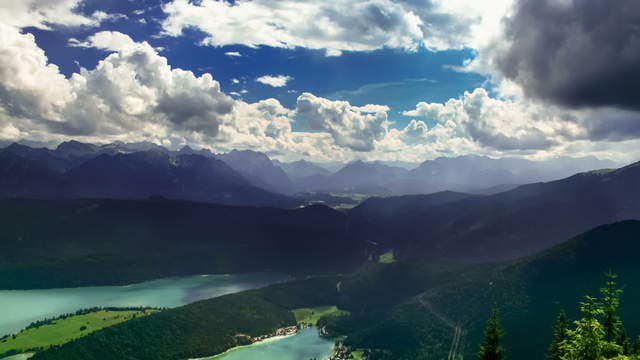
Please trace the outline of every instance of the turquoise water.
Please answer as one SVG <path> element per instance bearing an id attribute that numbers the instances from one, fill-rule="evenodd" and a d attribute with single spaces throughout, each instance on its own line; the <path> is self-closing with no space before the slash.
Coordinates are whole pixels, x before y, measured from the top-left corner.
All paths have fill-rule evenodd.
<path id="1" fill-rule="evenodd" d="M 277 339 L 273 339 L 247 346 L 237 348 L 223 354 L 200 360 L 303 360 L 314 359 L 323 360 L 328 358 L 333 352 L 333 342 L 320 337 L 316 328 L 309 328 L 299 331 L 297 335 Z"/>
<path id="2" fill-rule="evenodd" d="M 286 281 L 291 279 L 288 275 L 273 273 L 256 273 L 251 274 L 217 275 L 205 275 L 162 279 L 124 286 L 109 286 L 32 290 L 0 290 L 0 335 L 15 333 L 34 321 L 57 316 L 66 313 L 71 313 L 83 308 L 112 306 L 116 307 L 140 306 L 163 307 L 176 307 L 204 299 L 261 287 L 278 282 Z"/>

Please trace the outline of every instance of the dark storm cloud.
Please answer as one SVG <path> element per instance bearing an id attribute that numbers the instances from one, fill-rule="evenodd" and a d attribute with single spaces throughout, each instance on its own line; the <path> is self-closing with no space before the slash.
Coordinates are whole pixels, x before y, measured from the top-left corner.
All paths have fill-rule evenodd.
<path id="1" fill-rule="evenodd" d="M 607 106 L 640 111 L 640 0 L 519 0 L 513 17 L 507 21 L 506 36 L 510 41 L 507 49 L 497 56 L 497 64 L 500 71 L 508 78 L 515 81 L 523 87 L 527 95 L 552 101 L 557 104 L 574 108 Z"/>
<path id="2" fill-rule="evenodd" d="M 589 139 L 596 141 L 602 140 L 617 141 L 622 141 L 632 139 L 640 138 L 640 115 L 638 112 L 619 110 L 607 109 L 593 113 L 586 119 L 585 123 L 589 132 Z"/>

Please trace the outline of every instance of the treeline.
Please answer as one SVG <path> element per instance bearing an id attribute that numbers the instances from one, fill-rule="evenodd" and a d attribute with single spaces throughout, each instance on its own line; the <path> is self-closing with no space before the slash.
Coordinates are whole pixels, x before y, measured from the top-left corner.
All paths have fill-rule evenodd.
<path id="1" fill-rule="evenodd" d="M 146 314 L 146 311 L 152 310 L 156 310 L 160 311 L 166 308 L 146 307 L 93 307 L 89 308 L 81 309 L 75 312 L 62 314 L 58 316 L 52 318 L 48 318 L 41 320 L 35 321 L 31 323 L 20 332 L 27 330 L 42 327 L 40 326 L 50 325 L 54 323 L 59 320 L 63 320 L 71 317 L 76 316 L 84 315 L 100 311 L 140 311 Z"/>
<path id="2" fill-rule="evenodd" d="M 618 312 L 623 291 L 617 284 L 617 275 L 611 272 L 607 272 L 605 286 L 600 289 L 600 297 L 585 296 L 580 305 L 581 318 L 570 323 L 564 311 L 560 311 L 553 329 L 553 339 L 547 351 L 547 360 L 635 360 L 640 359 L 640 335 L 633 339 L 628 336 Z M 505 350 L 501 343 L 504 333 L 499 320 L 498 309 L 494 308 L 488 320 L 483 341 L 480 346 L 477 356 L 479 360 L 501 360 L 505 358 Z"/>

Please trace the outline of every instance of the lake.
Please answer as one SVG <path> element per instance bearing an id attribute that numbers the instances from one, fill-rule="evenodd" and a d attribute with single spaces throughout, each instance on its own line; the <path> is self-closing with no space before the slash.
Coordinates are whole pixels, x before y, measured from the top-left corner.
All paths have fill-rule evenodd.
<path id="1" fill-rule="evenodd" d="M 200 300 L 262 287 L 275 283 L 291 280 L 288 275 L 276 273 L 256 273 L 250 274 L 216 275 L 204 275 L 161 279 L 123 286 L 106 286 L 29 290 L 0 290 L 0 336 L 17 332 L 34 321 L 74 312 L 80 309 L 95 307 L 135 307 L 139 306 L 162 307 L 176 307 Z"/>
<path id="2" fill-rule="evenodd" d="M 250 345 L 235 348 L 226 353 L 211 357 L 205 358 L 199 360 L 305 360 L 314 359 L 323 360 L 328 358 L 333 352 L 333 348 L 334 342 L 320 337 L 316 328 L 307 328 L 301 330 L 294 336 L 283 337 L 270 339 Z"/>

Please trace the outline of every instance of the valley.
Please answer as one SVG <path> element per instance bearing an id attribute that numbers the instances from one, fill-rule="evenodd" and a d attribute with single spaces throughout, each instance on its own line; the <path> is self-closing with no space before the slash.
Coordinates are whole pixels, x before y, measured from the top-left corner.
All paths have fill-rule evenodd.
<path id="1" fill-rule="evenodd" d="M 625 304 L 635 303 L 640 290 L 633 287 L 633 280 L 639 277 L 633 260 L 623 255 L 638 252 L 633 239 L 640 235 L 639 220 L 640 174 L 636 163 L 619 169 L 584 172 L 558 180 L 503 187 L 493 181 L 498 193 L 449 191 L 391 196 L 375 179 L 389 179 L 410 170 L 387 172 L 386 165 L 359 163 L 344 166 L 327 192 L 294 193 L 272 185 L 279 183 L 292 190 L 303 175 L 285 180 L 290 171 L 323 173 L 309 176 L 334 176 L 309 164 L 285 165 L 260 154 L 242 151 L 219 157 L 190 150 L 174 153 L 158 149 L 127 153 L 101 153 L 71 165 L 70 174 L 95 160 L 130 169 L 150 165 L 145 172 L 161 178 L 157 161 L 171 163 L 170 182 L 192 181 L 196 173 L 180 173 L 196 162 L 224 161 L 251 185 L 298 202 L 296 206 L 268 203 L 219 202 L 215 199 L 166 194 L 161 186 L 142 196 L 86 193 L 86 198 L 51 198 L 7 197 L 1 199 L 0 308 L 5 309 L 0 326 L 3 334 L 17 333 L 29 324 L 84 309 L 101 308 L 112 311 L 149 307 L 163 310 L 96 325 L 71 326 L 63 335 L 51 336 L 31 358 L 35 360 L 82 360 L 227 359 L 232 360 L 347 357 L 351 355 L 372 360 L 403 359 L 413 360 L 472 358 L 482 337 L 484 322 L 492 306 L 499 304 L 505 330 L 504 347 L 521 360 L 542 358 L 549 337 L 524 340 L 530 331 L 546 335 L 561 307 L 573 319 L 579 314 L 575 305 L 583 294 L 596 292 L 603 273 L 613 268 L 629 286 L 625 288 Z M 620 308 L 629 334 L 640 334 L 639 316 L 631 306 Z M 7 341 L 3 350 L 30 351 L 41 346 L 24 346 L 29 330 Z M 364 175 L 372 165 L 378 166 L 379 175 Z M 57 155 L 38 150 L 38 156 L 60 158 L 60 150 Z M 281 331 L 299 325 L 296 335 Z M 98 173 L 103 164 L 88 172 Z M 273 173 L 263 178 L 261 171 Z"/>
<path id="2" fill-rule="evenodd" d="M 640 0 L 333 0 L 0 0 L 0 360 L 640 360 L 640 20 Z"/>

